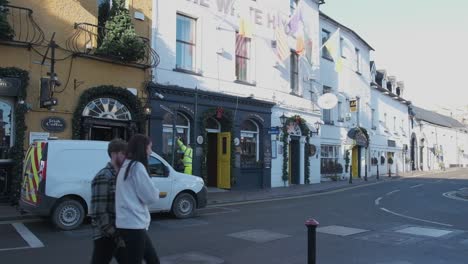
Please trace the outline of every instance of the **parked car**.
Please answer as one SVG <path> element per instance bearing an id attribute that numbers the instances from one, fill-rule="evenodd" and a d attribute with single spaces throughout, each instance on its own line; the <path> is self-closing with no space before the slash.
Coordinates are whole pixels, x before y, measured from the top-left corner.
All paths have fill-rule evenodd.
<path id="1" fill-rule="evenodd" d="M 90 211 L 91 191 L 91 182 L 98 171 L 104 167 L 109 160 L 107 152 L 108 142 L 98 141 L 72 140 L 51 140 L 34 142 L 30 145 L 24 160 L 23 177 L 20 204 L 20 210 L 43 216 L 50 216 L 53 223 L 62 230 L 71 230 L 77 228 L 83 221 Z M 202 178 L 177 172 L 163 159 L 157 153 L 152 153 L 149 159 L 149 173 L 154 184 L 160 191 L 160 200 L 149 208 L 151 212 L 171 212 L 178 218 L 187 218 L 193 216 L 197 208 L 205 207 L 207 202 L 207 190 Z"/>

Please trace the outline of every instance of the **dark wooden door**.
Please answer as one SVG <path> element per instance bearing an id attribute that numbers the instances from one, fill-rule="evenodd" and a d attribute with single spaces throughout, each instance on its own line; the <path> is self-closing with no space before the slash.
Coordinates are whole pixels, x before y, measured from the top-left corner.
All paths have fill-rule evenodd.
<path id="1" fill-rule="evenodd" d="M 300 184 L 300 163 L 301 165 L 300 156 L 300 143 L 298 139 L 292 139 L 290 143 L 291 145 L 291 160 L 290 158 L 291 164 L 291 184 Z"/>

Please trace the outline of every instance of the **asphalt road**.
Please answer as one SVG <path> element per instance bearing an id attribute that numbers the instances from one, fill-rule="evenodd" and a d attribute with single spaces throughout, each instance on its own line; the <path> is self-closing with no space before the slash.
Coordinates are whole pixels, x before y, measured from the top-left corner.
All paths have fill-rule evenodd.
<path id="1" fill-rule="evenodd" d="M 307 219 L 314 218 L 320 223 L 317 233 L 317 263 L 373 263 L 388 264 L 437 263 L 468 264 L 468 201 L 452 196 L 451 192 L 468 187 L 468 170 L 463 170 L 430 176 L 407 178 L 350 189 L 312 195 L 299 198 L 250 203 L 224 205 L 201 210 L 196 218 L 179 221 L 167 215 L 155 215 L 149 231 L 164 264 L 179 263 L 267 263 L 272 264 L 307 263 L 307 231 L 304 224 Z M 92 246 L 90 226 L 86 225 L 78 230 L 66 232 L 56 230 L 47 222 L 0 224 L 0 260 L 2 264 L 17 263 L 89 263 Z"/>

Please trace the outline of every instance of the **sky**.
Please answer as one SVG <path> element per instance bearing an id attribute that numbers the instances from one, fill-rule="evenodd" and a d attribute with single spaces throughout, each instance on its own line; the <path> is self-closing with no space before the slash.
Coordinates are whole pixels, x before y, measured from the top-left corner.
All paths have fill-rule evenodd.
<path id="1" fill-rule="evenodd" d="M 468 104 L 468 0 L 325 0 L 325 4 L 320 7 L 321 11 L 354 31 L 375 49 L 371 54 L 371 58 L 375 61 L 378 69 L 386 69 L 389 76 L 396 76 L 398 81 L 404 81 L 405 85 L 404 98 L 413 102 L 413 104 L 421 107 L 434 110 L 438 107 L 459 107 Z"/>

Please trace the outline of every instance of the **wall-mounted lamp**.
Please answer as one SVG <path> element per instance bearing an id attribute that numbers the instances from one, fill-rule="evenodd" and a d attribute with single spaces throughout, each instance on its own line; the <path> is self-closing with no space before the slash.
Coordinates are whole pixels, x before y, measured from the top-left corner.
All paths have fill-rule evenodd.
<path id="1" fill-rule="evenodd" d="M 315 122 L 314 125 L 315 131 L 310 130 L 309 132 L 309 136 L 311 137 L 315 134 L 318 135 L 319 133 L 320 128 L 321 124 L 319 121 Z"/>
<path id="2" fill-rule="evenodd" d="M 280 117 L 280 121 L 282 126 L 284 127 L 284 125 L 285 125 L 288 118 L 288 117 L 284 115 L 284 112 Z"/>

